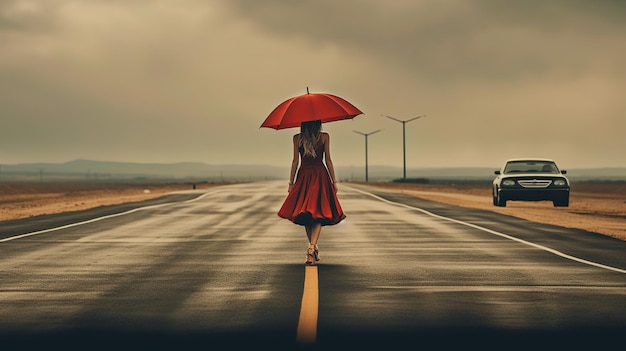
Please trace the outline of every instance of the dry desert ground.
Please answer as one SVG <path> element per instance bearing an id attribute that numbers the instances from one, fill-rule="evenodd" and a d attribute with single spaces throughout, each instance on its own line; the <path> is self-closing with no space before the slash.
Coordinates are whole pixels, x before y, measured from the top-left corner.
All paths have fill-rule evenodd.
<path id="1" fill-rule="evenodd" d="M 425 199 L 461 206 L 488 210 L 533 221 L 586 230 L 626 240 L 626 182 L 573 182 L 569 207 L 553 207 L 552 202 L 523 202 L 509 201 L 506 208 L 493 207 L 490 186 L 460 184 L 421 184 L 378 182 L 370 182 L 368 185 L 401 192 Z M 167 184 L 81 184 L 65 183 L 51 184 L 29 183 L 0 183 L 0 226 L 2 221 L 70 211 L 76 211 L 99 206 L 141 201 L 161 196 L 171 192 L 192 189 L 192 184 L 175 183 Z M 197 184 L 197 190 L 220 185 L 212 183 Z"/>
<path id="2" fill-rule="evenodd" d="M 25 218 L 42 215 L 73 211 L 78 211 L 100 206 L 142 201 L 159 197 L 172 192 L 193 189 L 193 184 L 181 183 L 124 184 L 110 183 L 71 183 L 67 182 L 53 183 L 16 183 L 0 183 L 0 226 L 2 221 Z M 211 183 L 197 184 L 197 189 L 207 188 L 218 185 Z"/>

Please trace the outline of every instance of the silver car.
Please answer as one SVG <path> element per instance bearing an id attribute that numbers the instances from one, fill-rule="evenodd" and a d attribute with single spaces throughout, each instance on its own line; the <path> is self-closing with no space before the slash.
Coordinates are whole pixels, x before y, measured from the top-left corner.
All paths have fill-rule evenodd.
<path id="1" fill-rule="evenodd" d="M 495 171 L 496 176 L 492 185 L 493 205 L 502 207 L 506 206 L 506 202 L 510 200 L 531 201 L 552 201 L 555 207 L 569 207 L 570 181 L 565 177 L 566 171 L 559 169 L 553 160 L 537 158 L 538 159 L 513 159 L 507 160 L 504 166 L 499 170 Z"/>

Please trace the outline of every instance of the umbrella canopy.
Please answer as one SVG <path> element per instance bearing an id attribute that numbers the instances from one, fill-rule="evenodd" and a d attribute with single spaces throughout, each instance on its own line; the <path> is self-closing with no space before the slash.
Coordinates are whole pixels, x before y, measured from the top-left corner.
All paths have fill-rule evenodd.
<path id="1" fill-rule="evenodd" d="M 280 129 L 299 127 L 302 122 L 319 120 L 323 123 L 347 119 L 351 119 L 364 113 L 347 101 L 335 95 L 323 93 L 309 93 L 307 87 L 307 94 L 305 94 L 288 99 L 277 106 L 269 115 L 262 124 L 261 127 Z"/>

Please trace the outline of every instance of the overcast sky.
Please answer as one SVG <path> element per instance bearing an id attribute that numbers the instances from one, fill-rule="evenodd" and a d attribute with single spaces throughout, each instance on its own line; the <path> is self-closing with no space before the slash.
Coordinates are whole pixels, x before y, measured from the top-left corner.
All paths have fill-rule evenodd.
<path id="1" fill-rule="evenodd" d="M 508 157 L 553 157 L 563 168 L 626 167 L 626 1 L 530 0 L 509 1 L 497 0 L 265 0 L 0 0 L 0 164 L 35 162 L 65 162 L 80 158 L 108 161 L 167 163 L 193 161 L 215 164 L 263 164 L 289 166 L 291 159 L 291 136 L 298 131 L 258 128 L 268 114 L 282 101 L 307 91 L 332 93 L 348 100 L 365 112 L 353 120 L 324 124 L 324 129 L 331 134 L 331 150 L 335 166 L 364 165 L 365 159 L 364 137 L 354 132 L 382 131 L 368 138 L 369 165 L 402 166 L 402 124 L 380 115 L 387 115 L 404 120 L 420 115 L 428 116 L 406 124 L 407 167 L 500 166 Z"/>

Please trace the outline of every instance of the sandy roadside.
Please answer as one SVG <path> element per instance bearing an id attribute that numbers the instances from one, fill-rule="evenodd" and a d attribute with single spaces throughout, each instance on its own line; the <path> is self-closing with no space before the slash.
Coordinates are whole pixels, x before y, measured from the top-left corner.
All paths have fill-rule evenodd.
<path id="1" fill-rule="evenodd" d="M 603 183 L 573 184 L 570 196 L 570 207 L 553 207 L 552 202 L 532 202 L 508 201 L 507 207 L 501 208 L 493 205 L 490 187 L 468 186 L 454 186 L 430 184 L 372 183 L 367 183 L 367 185 L 404 193 L 425 199 L 464 207 L 475 208 L 492 211 L 536 222 L 550 224 L 570 228 L 575 228 L 610 236 L 626 241 L 626 183 Z"/>
<path id="2" fill-rule="evenodd" d="M 101 206 L 143 201 L 163 196 L 173 192 L 193 189 L 193 185 L 184 183 L 160 184 L 73 184 L 66 183 L 50 184 L 4 183 L 0 185 L 0 221 L 27 218 L 42 215 L 73 211 L 78 211 Z M 216 183 L 202 183 L 196 185 L 196 189 L 205 189 L 220 185 Z"/>

